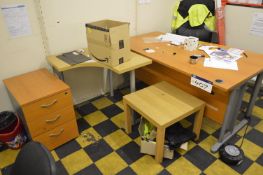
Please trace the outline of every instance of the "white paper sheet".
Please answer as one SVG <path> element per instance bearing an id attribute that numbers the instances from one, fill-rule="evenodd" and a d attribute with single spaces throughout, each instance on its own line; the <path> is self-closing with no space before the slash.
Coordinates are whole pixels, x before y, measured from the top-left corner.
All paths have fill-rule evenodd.
<path id="1" fill-rule="evenodd" d="M 187 38 L 189 37 L 174 34 L 168 33 L 164 34 L 166 35 L 161 35 L 157 38 L 161 40 L 161 41 L 165 41 L 170 42 L 175 45 L 179 45 L 184 44 L 186 38 Z"/>
<path id="2" fill-rule="evenodd" d="M 247 3 L 252 4 L 259 4 L 259 6 L 262 2 L 262 0 L 247 0 Z"/>
<path id="3" fill-rule="evenodd" d="M 250 34 L 251 34 L 259 36 L 263 36 L 263 13 L 254 13 L 253 15 L 252 24 L 250 28 Z"/>
<path id="4" fill-rule="evenodd" d="M 232 62 L 228 62 L 220 60 L 218 60 L 214 58 L 205 58 L 204 63 L 204 67 L 218 68 L 221 69 L 237 70 L 238 70 L 238 66 L 236 61 Z"/>
<path id="5" fill-rule="evenodd" d="M 18 4 L 14 5 L 9 5 L 1 6 L 1 10 L 3 14 L 7 27 L 11 37 L 15 38 L 17 37 L 31 35 L 32 31 L 31 30 L 30 24 L 27 12 L 26 6 L 21 4 Z"/>

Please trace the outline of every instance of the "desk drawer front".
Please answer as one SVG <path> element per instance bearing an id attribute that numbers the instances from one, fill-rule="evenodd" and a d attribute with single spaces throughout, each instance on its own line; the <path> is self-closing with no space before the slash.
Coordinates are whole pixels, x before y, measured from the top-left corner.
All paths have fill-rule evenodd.
<path id="1" fill-rule="evenodd" d="M 48 115 L 44 115 L 39 117 L 38 120 L 34 120 L 33 122 L 27 122 L 27 125 L 30 131 L 31 137 L 35 137 L 38 135 L 48 131 L 60 125 L 76 118 L 75 115 L 72 105 L 68 107 L 63 109 L 59 111 Z"/>
<path id="2" fill-rule="evenodd" d="M 53 113 L 59 110 L 64 108 L 66 106 L 73 106 L 72 100 L 72 96 L 69 90 L 54 95 L 40 100 L 30 104 L 26 105 L 22 107 L 26 121 L 28 122 L 32 121 L 37 120 L 42 116 Z"/>
<path id="3" fill-rule="evenodd" d="M 77 125 L 75 118 L 74 120 L 72 120 L 63 124 L 64 125 L 59 126 L 52 130 L 43 134 L 33 138 L 34 141 L 38 141 L 43 144 L 50 150 L 52 150 L 57 147 L 71 140 L 79 135 Z"/>

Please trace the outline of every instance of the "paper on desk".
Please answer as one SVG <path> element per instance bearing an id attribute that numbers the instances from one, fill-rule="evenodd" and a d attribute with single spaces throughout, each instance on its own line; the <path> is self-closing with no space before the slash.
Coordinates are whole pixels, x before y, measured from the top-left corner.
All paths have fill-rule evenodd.
<path id="1" fill-rule="evenodd" d="M 198 50 L 203 50 L 209 57 L 214 58 L 212 57 L 216 58 L 217 56 L 217 58 L 222 60 L 225 61 L 233 62 L 238 60 L 238 59 L 242 57 L 241 54 L 245 51 L 240 49 L 235 48 L 231 48 L 227 50 L 220 48 L 216 46 L 202 46 L 198 48 L 200 49 Z"/>
<path id="2" fill-rule="evenodd" d="M 171 43 L 175 45 L 179 45 L 184 44 L 186 38 L 187 38 L 189 37 L 174 34 L 170 33 L 165 33 L 167 34 L 161 35 L 158 37 L 157 38 L 163 41 L 171 42 Z"/>
<path id="3" fill-rule="evenodd" d="M 227 62 L 222 60 L 219 60 L 215 58 L 205 58 L 204 63 L 204 67 L 218 68 L 221 69 L 237 70 L 238 70 L 238 66 L 236 61 L 231 62 Z"/>

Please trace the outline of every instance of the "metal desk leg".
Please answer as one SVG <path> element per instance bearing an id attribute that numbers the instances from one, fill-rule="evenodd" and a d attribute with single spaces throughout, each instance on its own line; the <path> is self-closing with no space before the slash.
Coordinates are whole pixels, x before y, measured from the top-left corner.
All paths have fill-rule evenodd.
<path id="1" fill-rule="evenodd" d="M 133 71 L 130 71 L 130 91 L 131 93 L 136 91 L 136 85 L 135 74 L 135 70 L 131 70 Z M 131 120 L 132 124 L 135 124 L 136 123 L 135 118 L 135 114 L 133 110 L 131 111 L 132 121 Z"/>
<path id="2" fill-rule="evenodd" d="M 136 91 L 136 87 L 135 82 L 136 84 L 135 79 L 135 70 L 131 70 L 133 71 L 130 71 L 130 92 L 135 92 Z"/>
<path id="3" fill-rule="evenodd" d="M 109 74 L 109 80 L 110 92 L 110 96 L 113 97 L 114 96 L 113 83 L 113 72 L 109 69 L 108 68 Z"/>
<path id="4" fill-rule="evenodd" d="M 106 94 L 107 90 L 108 75 L 108 69 L 104 68 L 103 69 L 103 95 Z"/>
<path id="5" fill-rule="evenodd" d="M 247 84 L 246 82 L 244 85 L 240 87 L 239 93 L 236 101 L 237 103 L 236 102 L 234 109 L 235 107 L 235 113 L 233 113 L 233 117 L 231 117 L 232 119 L 229 123 L 228 127 L 228 131 L 233 131 L 236 121 L 238 117 L 239 112 L 240 114 L 241 105 L 242 107 L 242 103 L 243 99 L 242 101 L 246 88 Z"/>
<path id="6" fill-rule="evenodd" d="M 245 85 L 243 85 L 243 86 L 235 88 L 231 93 L 227 109 L 225 114 L 224 121 L 222 127 L 220 131 L 220 135 L 218 141 L 215 145 L 212 146 L 211 151 L 214 153 L 218 151 L 220 147 L 224 144 L 236 133 L 246 125 L 247 121 L 248 120 L 242 120 L 238 125 L 234 126 L 235 120 L 236 119 L 239 108 L 237 108 L 239 105 L 239 101 L 242 100 L 242 92 L 244 92 Z"/>
<path id="7" fill-rule="evenodd" d="M 263 78 L 263 72 L 261 73 L 257 76 L 257 78 L 253 89 L 253 93 L 250 99 L 247 110 L 246 111 L 245 117 L 250 117 L 252 112 L 253 106 L 254 108 L 255 102 L 256 100 L 261 87 L 261 85 Z"/>
<path id="8" fill-rule="evenodd" d="M 57 71 L 54 67 L 52 67 L 53 73 L 55 73 L 58 77 L 60 80 L 64 81 L 64 76 L 63 72 L 61 72 Z"/>

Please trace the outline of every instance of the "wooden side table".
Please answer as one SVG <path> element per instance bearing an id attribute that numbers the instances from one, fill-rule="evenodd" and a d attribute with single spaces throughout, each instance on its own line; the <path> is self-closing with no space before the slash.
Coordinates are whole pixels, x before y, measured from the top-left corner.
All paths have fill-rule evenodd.
<path id="1" fill-rule="evenodd" d="M 123 100 L 126 119 L 126 132 L 129 133 L 131 132 L 131 121 L 132 117 L 131 115 L 132 109 L 139 113 L 146 119 L 150 122 L 157 127 L 156 148 L 156 154 L 155 158 L 157 162 L 162 162 L 163 156 L 165 133 L 165 129 L 175 123 L 185 118 L 194 113 L 195 113 L 195 120 L 194 124 L 193 131 L 196 135 L 196 141 L 199 137 L 202 122 L 205 105 L 205 102 L 185 92 L 166 82 L 161 82 L 156 84 L 135 92 L 128 95 L 124 96 Z"/>

